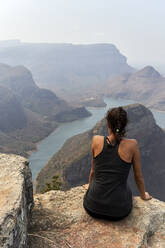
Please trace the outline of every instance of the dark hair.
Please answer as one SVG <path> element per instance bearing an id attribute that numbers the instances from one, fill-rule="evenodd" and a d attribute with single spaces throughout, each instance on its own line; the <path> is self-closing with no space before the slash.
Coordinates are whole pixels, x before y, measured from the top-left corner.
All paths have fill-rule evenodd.
<path id="1" fill-rule="evenodd" d="M 107 111 L 106 118 L 108 126 L 112 131 L 114 134 L 117 142 L 119 142 L 123 136 L 125 136 L 126 131 L 125 128 L 128 122 L 127 113 L 122 107 L 114 107 L 116 108 L 112 108 Z"/>

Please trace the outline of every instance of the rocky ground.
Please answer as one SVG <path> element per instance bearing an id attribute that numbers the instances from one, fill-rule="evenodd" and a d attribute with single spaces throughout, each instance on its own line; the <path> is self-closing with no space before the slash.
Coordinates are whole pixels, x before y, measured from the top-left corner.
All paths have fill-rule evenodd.
<path id="1" fill-rule="evenodd" d="M 32 219 L 28 231 L 29 243 L 29 247 L 34 248 L 47 248 L 51 247 L 62 248 L 122 248 L 165 248 L 165 203 L 156 199 L 153 199 L 149 201 L 144 201 L 138 197 L 134 197 L 134 206 L 131 214 L 123 220 L 115 222 L 103 220 L 98 220 L 91 217 L 86 213 L 83 207 L 83 197 L 86 191 L 84 185 L 83 186 L 75 187 L 68 191 L 50 191 L 44 194 L 35 194 L 34 199 L 35 203 L 32 214 Z"/>

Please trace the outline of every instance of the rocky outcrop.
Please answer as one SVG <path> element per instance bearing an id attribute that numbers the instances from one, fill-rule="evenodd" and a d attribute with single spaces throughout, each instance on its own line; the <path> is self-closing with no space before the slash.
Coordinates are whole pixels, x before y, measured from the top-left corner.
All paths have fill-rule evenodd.
<path id="1" fill-rule="evenodd" d="M 10 155 L 4 154 L 0 154 L 0 169 L 1 173 L 0 178 L 0 248 L 20 248 L 27 247 L 27 228 L 31 217 L 32 209 L 34 205 L 33 198 L 33 193 L 32 176 L 31 172 L 29 168 L 28 161 L 24 158 L 20 156 L 11 154 Z"/>
<path id="2" fill-rule="evenodd" d="M 60 248 L 98 248 L 102 247 L 107 248 L 165 248 L 165 203 L 153 198 L 151 201 L 144 201 L 138 197 L 134 197 L 133 204 L 133 209 L 130 215 L 124 219 L 116 222 L 112 221 L 97 219 L 93 218 L 87 214 L 83 207 L 83 198 L 86 191 L 85 185 L 73 188 L 68 191 L 52 190 L 44 194 L 37 194 L 33 195 L 32 181 L 31 172 L 29 168 L 28 162 L 25 158 L 15 155 L 0 154 L 0 168 L 1 172 L 0 181 L 0 247 L 3 248 L 42 248 L 49 248 L 53 247 Z"/>
<path id="3" fill-rule="evenodd" d="M 82 115 L 79 108 L 74 107 L 68 104 L 67 102 L 60 98 L 53 92 L 51 90 L 40 88 L 37 86 L 33 78 L 32 74 L 26 67 L 22 66 L 18 66 L 12 67 L 4 64 L 0 64 L 0 86 L 8 88 L 11 92 L 22 104 L 26 108 L 34 112 L 50 119 L 51 116 L 56 117 L 57 114 L 61 114 L 61 118 L 73 120 L 89 116 L 89 113 L 84 107 Z M 7 98 L 9 94 L 3 94 Z M 1 94 L 1 87 L 0 92 Z"/>
<path id="4" fill-rule="evenodd" d="M 32 220 L 28 231 L 30 248 L 41 248 L 39 247 L 47 248 L 51 247 L 62 248 L 122 248 L 165 248 L 165 238 L 164 234 L 165 230 L 165 203 L 155 199 L 148 201 L 144 201 L 138 197 L 135 197 L 133 203 L 133 209 L 130 215 L 124 219 L 117 222 L 92 218 L 86 212 L 83 207 L 83 197 L 86 191 L 83 185 L 65 192 L 61 191 L 50 191 L 44 194 L 37 194 L 34 196 L 35 204 L 32 214 Z"/>
<path id="5" fill-rule="evenodd" d="M 138 140 L 141 156 L 141 164 L 147 190 L 156 198 L 163 200 L 165 200 L 164 187 L 165 189 L 165 165 L 164 161 L 165 141 L 165 133 L 156 123 L 152 113 L 149 109 L 140 104 L 132 104 L 124 107 L 128 114 L 129 122 L 127 129 L 127 138 L 134 138 Z M 66 141 L 60 150 L 53 156 L 39 173 L 35 181 L 35 192 L 40 193 L 42 190 L 46 182 L 50 182 L 53 175 L 58 174 L 60 175 L 63 185 L 63 189 L 68 189 L 74 186 L 84 184 L 88 182 L 89 173 L 91 166 L 91 142 L 93 135 L 107 135 L 107 124 L 105 118 L 96 124 L 94 128 L 83 133 L 74 136 Z M 137 194 L 137 188 L 134 181 L 134 178 L 131 171 L 129 178 L 129 182 L 134 194 Z"/>
<path id="6" fill-rule="evenodd" d="M 58 121 L 61 122 L 71 121 L 89 116 L 91 114 L 84 107 L 80 108 L 74 107 L 70 105 L 65 101 L 56 96 L 56 94 L 49 90 L 39 88 L 34 81 L 31 72 L 23 66 L 12 67 L 4 64 L 0 64 L 0 114 L 1 118 L 0 125 L 0 152 L 5 153 L 13 153 L 28 157 L 30 151 L 36 149 L 35 143 L 36 143 L 50 134 L 58 125 Z M 59 114 L 59 116 L 55 115 Z"/>
<path id="7" fill-rule="evenodd" d="M 25 67 L 23 66 L 19 66 L 11 67 L 0 64 L 0 85 L 2 85 L 9 88 L 17 97 L 22 103 L 24 107 L 25 107 L 36 113 L 47 116 L 54 115 L 62 111 L 67 110 L 71 108 L 65 101 L 57 97 L 56 94 L 49 90 L 40 88 L 36 85 L 31 72 Z M 4 70 L 4 68 L 8 68 L 8 70 Z M 2 73 L 1 67 L 3 68 L 3 72 Z"/>
<path id="8" fill-rule="evenodd" d="M 78 118 L 83 118 L 88 117 L 92 115 L 89 111 L 87 111 L 85 107 L 77 107 L 77 108 L 66 111 L 61 112 L 56 115 L 55 114 L 55 119 L 59 122 L 67 122 L 75 120 Z"/>
<path id="9" fill-rule="evenodd" d="M 132 74 L 129 74 L 123 75 L 119 77 L 115 77 L 107 82 L 105 84 L 103 88 L 103 86 L 99 88 L 98 92 L 100 91 L 106 95 L 128 99 L 133 99 L 131 100 L 137 101 L 144 104 L 148 107 L 156 108 L 157 109 L 161 110 L 165 110 L 165 101 L 164 97 L 165 93 L 165 78 L 160 75 L 158 71 L 157 71 L 151 66 L 146 66 L 146 67 Z"/>

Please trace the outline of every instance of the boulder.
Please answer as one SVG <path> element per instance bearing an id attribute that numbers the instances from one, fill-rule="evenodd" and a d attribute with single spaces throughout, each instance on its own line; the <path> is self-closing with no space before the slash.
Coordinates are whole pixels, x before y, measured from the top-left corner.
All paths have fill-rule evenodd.
<path id="1" fill-rule="evenodd" d="M 139 248 L 157 248 L 155 247 L 164 248 L 165 246 L 165 203 L 154 198 L 149 201 L 145 201 L 138 197 L 134 197 L 133 202 L 133 209 L 130 215 L 124 219 L 119 221 L 113 221 L 97 219 L 92 217 L 87 214 L 83 207 L 83 197 L 86 191 L 84 186 L 78 186 L 66 191 L 53 190 L 43 194 L 34 194 L 35 206 L 32 212 L 32 220 L 30 224 L 28 232 L 29 236 L 29 244 L 31 248 L 39 248 L 43 247 L 47 248 L 51 247 L 62 248 Z"/>
<path id="2" fill-rule="evenodd" d="M 29 168 L 28 161 L 23 157 L 17 155 L 9 154 L 11 155 L 4 154 L 0 154 L 0 169 L 1 173 L 0 178 L 0 248 L 20 248 L 27 247 L 27 229 L 29 221 L 31 216 L 31 212 L 34 205 L 33 198 L 32 175 Z"/>

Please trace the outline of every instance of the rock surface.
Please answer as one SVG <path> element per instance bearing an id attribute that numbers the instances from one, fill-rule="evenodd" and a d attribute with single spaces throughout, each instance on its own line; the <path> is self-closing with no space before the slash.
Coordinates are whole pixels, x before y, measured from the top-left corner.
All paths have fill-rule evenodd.
<path id="1" fill-rule="evenodd" d="M 32 220 L 30 224 L 28 232 L 29 236 L 29 244 L 31 248 L 47 248 L 51 247 L 62 248 L 139 248 L 165 248 L 165 203 L 153 198 L 151 201 L 143 201 L 140 197 L 135 197 L 133 203 L 133 209 L 130 215 L 123 220 L 115 222 L 95 219 L 89 216 L 85 211 L 83 207 L 83 197 L 86 191 L 84 186 L 78 186 L 80 187 L 75 187 L 68 191 L 50 191 L 44 194 L 34 194 L 35 206 L 32 212 Z"/>
<path id="2" fill-rule="evenodd" d="M 0 178 L 0 248 L 18 248 L 27 247 L 27 230 L 28 222 L 31 216 L 31 212 L 34 205 L 33 196 L 32 175 L 28 165 L 28 161 L 24 158 L 20 156 L 16 155 L 12 155 L 0 154 L 0 169 L 1 173 Z"/>

